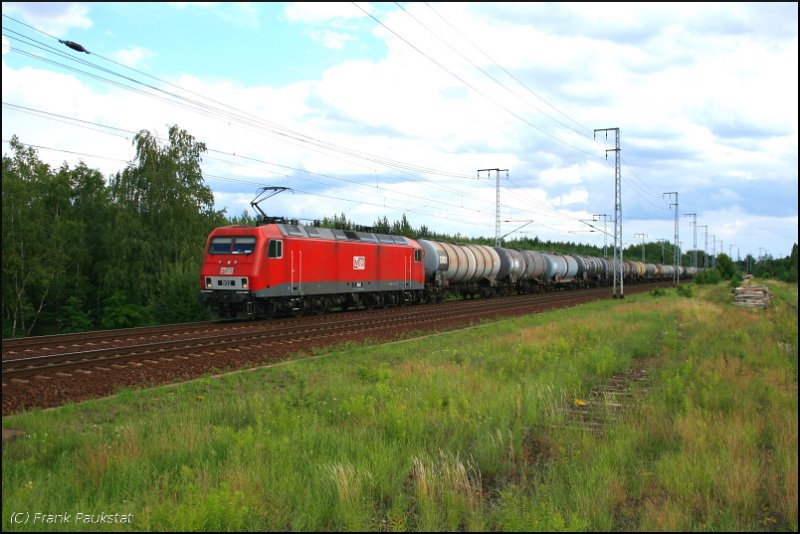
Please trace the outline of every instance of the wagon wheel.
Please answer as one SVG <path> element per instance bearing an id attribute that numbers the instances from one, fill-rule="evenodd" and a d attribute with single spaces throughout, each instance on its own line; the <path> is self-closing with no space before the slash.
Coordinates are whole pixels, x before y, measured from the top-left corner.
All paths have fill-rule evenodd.
<path id="1" fill-rule="evenodd" d="M 276 311 L 276 304 L 271 300 L 267 300 L 269 301 L 264 302 L 260 309 L 262 316 L 266 319 L 271 319 L 275 317 Z"/>
<path id="2" fill-rule="evenodd" d="M 289 305 L 288 309 L 288 313 L 290 317 L 299 317 L 304 314 L 307 309 L 307 303 L 306 299 L 302 298 L 297 308 L 292 307 L 294 306 Z"/>
<path id="3" fill-rule="evenodd" d="M 372 293 L 372 294 L 367 295 L 367 309 L 375 309 L 381 307 L 383 302 L 380 294 L 376 294 Z"/>
<path id="4" fill-rule="evenodd" d="M 328 312 L 330 308 L 330 304 L 329 300 L 325 297 L 318 297 L 310 300 L 309 304 L 310 306 L 309 312 L 315 315 L 321 315 Z"/>
<path id="5" fill-rule="evenodd" d="M 322 297 L 320 300 L 320 308 L 322 311 L 322 313 L 327 313 L 330 311 L 332 304 L 331 305 L 331 300 L 327 297 Z"/>

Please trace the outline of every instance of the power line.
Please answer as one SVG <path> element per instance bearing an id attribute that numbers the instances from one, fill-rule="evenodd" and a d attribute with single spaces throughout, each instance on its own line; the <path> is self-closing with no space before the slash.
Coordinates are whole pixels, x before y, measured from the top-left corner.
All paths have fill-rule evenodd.
<path id="1" fill-rule="evenodd" d="M 29 113 L 49 119 L 69 124 L 71 120 L 80 123 L 76 125 L 80 127 L 111 135 L 115 135 L 128 139 L 128 137 L 108 132 L 91 126 L 118 131 L 135 136 L 136 132 L 98 123 L 69 117 L 62 115 L 8 103 L 3 102 L 3 106 Z M 207 147 L 208 151 L 238 158 L 258 163 L 274 166 L 298 172 L 353 184 L 362 187 L 382 189 L 376 186 L 322 173 L 317 173 L 303 169 L 229 152 Z M 383 189 L 399 195 L 420 199 L 426 202 L 443 205 L 452 209 L 470 211 L 475 213 L 484 214 L 482 210 L 467 208 L 453 204 L 400 191 L 384 188 Z M 331 185 L 317 181 L 305 179 L 307 181 L 327 186 Z M 288 178 L 304 179 L 302 177 L 283 174 Z M 221 160 L 227 163 L 251 167 L 244 164 Z M 375 193 L 366 193 L 375 196 L 382 196 Z M 165 141 L 162 137 L 157 139 Z M 216 159 L 210 157 L 206 159 Z"/>
<path id="2" fill-rule="evenodd" d="M 583 129 L 588 133 L 591 129 L 573 119 L 551 104 L 521 81 L 513 74 L 474 43 L 441 15 L 428 3 L 424 2 L 426 6 L 438 16 L 466 41 L 509 76 L 534 96 L 549 106 L 557 112 Z M 581 135 L 588 135 L 588 134 L 577 131 L 541 110 L 536 109 L 550 118 Z"/>
<path id="3" fill-rule="evenodd" d="M 279 137 L 282 141 L 316 151 L 325 150 L 324 154 L 329 157 L 340 157 L 338 155 L 360 159 L 387 166 L 406 174 L 408 170 L 458 178 L 472 178 L 472 177 L 405 163 L 400 161 L 373 155 L 317 139 L 259 118 L 249 113 L 237 110 L 230 106 L 160 79 L 89 51 L 76 43 L 61 40 L 21 22 L 20 23 L 54 39 L 76 51 L 97 57 L 151 78 L 159 82 L 200 97 L 205 100 L 216 103 L 233 112 L 210 105 L 205 102 L 163 89 L 97 65 L 83 58 L 76 58 L 40 42 L 41 46 L 25 42 L 25 44 L 102 72 L 112 76 L 118 77 L 140 87 L 132 87 L 124 83 L 33 54 L 12 48 L 15 52 L 62 67 L 89 77 L 153 98 L 157 98 L 170 104 L 179 106 L 211 117 L 240 123 L 246 128 L 253 128 L 262 133 L 266 130 L 271 135 Z M 593 155 L 563 141 L 527 121 L 490 98 L 488 99 L 531 126 L 560 142 L 587 154 Z M 429 182 L 430 186 L 464 195 L 463 191 L 446 188 L 438 184 L 420 177 L 413 177 L 417 181 Z M 372 187 L 368 184 L 349 181 L 363 187 Z M 437 62 L 417 49 L 422 54 L 435 63 Z M 22 36 L 27 40 L 37 43 L 34 39 Z M 20 22 L 4 14 L 3 16 L 15 21 Z M 383 24 L 370 15 L 378 24 Z M 479 198 L 469 194 L 470 198 Z M 504 88 L 511 90 L 501 83 Z M 565 218 L 575 219 L 561 215 Z M 470 88 L 475 89 L 467 83 Z M 487 97 L 478 91 L 482 96 Z M 17 35 L 22 35 L 12 31 Z M 479 213 L 484 213 L 475 209 Z M 397 34 L 387 27 L 393 33 Z"/>
<path id="4" fill-rule="evenodd" d="M 399 4 L 394 2 L 400 9 L 431 34 L 481 72 L 510 93 L 523 101 L 552 120 L 580 135 L 586 135 L 534 106 L 514 92 L 484 69 L 478 65 L 440 36 Z M 535 96 L 566 117 L 582 127 L 588 129 L 547 102 L 476 45 L 467 37 L 429 5 L 425 3 L 428 7 L 466 41 L 521 85 Z M 645 201 L 657 208 L 669 211 L 666 207 L 656 204 L 647 198 L 646 193 L 635 181 L 625 179 L 633 191 Z M 654 197 L 662 198 L 648 186 L 639 178 L 642 185 L 651 191 Z M 413 48 L 441 67 L 440 64 L 415 47 Z M 626 167 L 634 177 L 638 178 L 637 174 L 626 165 Z M 411 44 L 396 33 L 392 32 L 412 46 Z M 457 77 L 461 82 L 467 84 L 462 79 Z M 371 17 L 379 23 L 375 17 Z M 467 83 L 468 87 L 474 88 Z"/>
<path id="5" fill-rule="evenodd" d="M 508 113 L 529 126 L 549 137 L 559 142 L 591 157 L 597 157 L 596 155 L 573 145 L 561 139 L 532 123 L 517 113 L 509 109 L 484 93 L 455 73 L 421 50 L 412 43 L 400 35 L 370 13 L 353 2 L 353 4 L 376 22 L 394 35 L 427 59 L 459 81 L 463 84 L 488 100 Z"/>
<path id="6" fill-rule="evenodd" d="M 117 161 L 125 163 L 129 163 L 131 161 L 118 158 L 85 153 L 63 149 L 61 149 L 17 141 L 22 145 L 34 148 L 40 149 L 60 152 L 83 156 L 110 160 Z M 11 141 L 6 139 L 2 139 L 2 142 L 11 144 Z"/>
<path id="7" fill-rule="evenodd" d="M 395 2 L 398 7 L 435 37 L 484 74 L 507 91 L 549 118 L 561 125 L 571 130 L 579 135 L 589 137 L 584 133 L 577 130 L 529 103 L 527 100 L 523 99 L 509 88 L 446 41 L 399 4 Z M 562 112 L 529 88 L 521 81 L 476 45 L 467 37 L 429 5 L 426 3 L 428 7 L 466 41 L 532 94 L 554 109 L 586 130 L 587 128 Z M 652 205 L 660 209 L 668 210 L 669 209 L 656 204 L 649 200 L 645 195 L 640 193 L 639 186 L 632 181 L 628 183 L 634 188 L 634 192 Z M 647 185 L 623 160 L 623 163 L 633 176 L 639 179 L 641 183 L 645 188 L 649 189 L 653 196 L 660 198 L 658 194 Z"/>
<path id="8" fill-rule="evenodd" d="M 174 99 L 170 99 L 131 87 L 87 72 L 64 64 L 43 59 L 38 56 L 34 56 L 21 51 L 17 51 L 33 58 L 49 62 L 77 72 L 123 88 L 149 96 L 159 98 L 169 103 L 176 104 L 209 116 L 219 115 L 218 111 L 202 103 L 186 99 L 173 93 L 165 92 Z M 404 174 L 413 178 L 417 181 L 421 181 L 429 183 L 433 187 L 445 191 L 455 192 L 463 196 L 463 190 L 456 190 L 441 185 L 423 177 L 413 176 L 403 169 L 415 170 L 419 172 L 429 172 L 427 173 L 437 172 L 441 175 L 456 177 L 472 178 L 465 175 L 459 175 L 451 173 L 443 173 L 427 168 L 418 166 L 414 167 L 407 165 L 401 165 L 397 166 L 392 163 L 393 160 L 379 159 L 372 158 L 371 161 L 395 168 Z M 292 144 L 297 144 L 287 139 L 287 134 L 281 131 L 276 131 L 270 128 L 270 132 L 274 135 L 283 136 L 285 137 L 278 137 L 283 141 Z M 65 56 L 59 50 L 58 54 L 71 60 L 80 62 L 86 65 L 95 66 L 82 59 L 78 60 L 69 56 Z M 331 145 L 327 143 L 323 144 L 317 143 L 320 148 L 331 151 L 336 150 L 330 146 L 336 147 L 338 145 Z M 248 117 L 236 116 L 232 117 L 242 119 L 245 126 L 252 125 Z M 365 157 L 351 152 L 346 152 L 342 150 L 337 150 L 341 153 L 353 157 Z M 307 144 L 309 140 L 291 136 L 288 137 Z M 157 88 L 144 84 L 155 91 L 164 92 Z M 183 102 L 175 102 L 174 98 L 188 102 L 190 106 Z M 338 157 L 329 153 L 323 153 L 330 157 Z M 123 77 L 134 82 L 142 83 L 127 77 Z M 316 149 L 305 145 L 306 149 L 316 150 Z M 101 70 L 115 74 L 107 69 Z M 266 124 L 272 125 L 271 122 Z M 285 129 L 290 132 L 292 130 Z M 200 108 L 198 111 L 198 104 Z M 179 87 L 172 84 L 175 87 Z"/>
<path id="9" fill-rule="evenodd" d="M 493 81 L 502 87 L 508 92 L 519 99 L 526 104 L 532 107 L 555 122 L 583 136 L 569 125 L 550 115 L 523 98 L 508 87 L 453 46 L 441 37 L 403 7 L 399 3 L 395 2 L 396 5 L 410 17 L 440 41 Z M 483 53 L 480 49 L 459 32 L 456 30 L 460 35 L 477 49 Z M 442 18 L 449 26 L 455 30 L 455 27 L 438 14 L 431 8 L 432 11 Z M 506 69 L 502 70 L 513 77 Z M 489 56 L 484 53 L 488 59 Z M 498 66 L 500 65 L 492 60 Z M 521 84 L 516 78 L 513 78 Z M 537 97 L 539 96 L 531 91 Z"/>
<path id="10" fill-rule="evenodd" d="M 221 105 L 231 111 L 224 110 L 190 98 L 159 88 L 136 79 L 99 66 L 82 58 L 77 58 L 57 52 L 51 46 L 41 44 L 60 56 L 118 77 L 170 97 L 167 101 L 180 104 L 181 100 L 183 106 L 196 111 L 200 109 L 212 115 L 252 124 L 270 130 L 273 134 L 289 137 L 301 142 L 310 144 L 326 149 L 370 161 L 401 170 L 408 170 L 435 175 L 469 179 L 475 179 L 471 176 L 459 173 L 454 173 L 408 163 L 368 153 L 320 140 L 253 115 L 186 89 L 153 76 L 147 76 L 162 83 Z M 13 51 L 75 71 L 131 90 L 137 89 L 78 69 L 12 48 Z M 89 54 L 126 68 L 130 68 L 115 61 L 96 54 Z M 4 14 L 3 16 L 17 22 L 14 18 Z M 142 94 L 159 97 L 151 93 L 143 92 Z M 57 40 L 54 36 L 36 30 Z M 142 73 L 135 69 L 130 69 L 136 72 Z M 44 50 L 40 45 L 36 47 Z M 20 22 L 27 27 L 32 27 Z"/>
<path id="11" fill-rule="evenodd" d="M 428 204 L 437 204 L 456 211 L 470 212 L 485 217 L 490 217 L 489 213 L 476 209 L 457 205 L 439 200 L 427 198 L 405 192 L 388 189 L 394 195 L 399 195 L 411 198 L 419 199 L 427 203 L 423 205 L 410 208 L 406 206 L 405 211 L 421 212 L 421 210 L 432 209 Z M 255 162 L 284 168 L 292 171 L 304 173 L 336 181 L 341 181 L 350 183 L 360 187 L 372 188 L 373 186 L 334 176 L 309 171 L 255 158 L 243 156 L 207 147 L 208 152 L 214 152 Z M 72 154 L 126 162 L 130 164 L 130 160 L 124 160 L 80 152 L 20 142 L 27 146 Z M 271 170 L 267 171 L 288 178 L 310 182 L 329 187 L 331 183 L 325 183 L 296 175 L 283 174 Z M 358 197 L 369 196 L 384 199 L 384 207 L 387 207 L 385 201 L 388 195 L 355 190 L 354 192 Z M 257 168 L 250 165 L 222 160 L 208 156 L 208 160 L 218 160 L 230 164 L 240 165 L 246 167 Z M 37 111 L 32 109 L 2 103 L 6 106 L 32 111 Z M 136 134 L 128 130 L 116 129 L 131 134 Z M 259 186 L 264 184 L 249 182 L 239 181 L 243 183 L 252 183 Z M 112 128 L 96 123 L 89 123 L 94 125 Z M 216 176 L 204 172 L 204 176 Z M 94 129 L 101 133 L 108 133 L 101 130 Z M 79 121 L 85 123 L 89 121 Z M 47 115 L 56 115 L 43 113 Z"/>

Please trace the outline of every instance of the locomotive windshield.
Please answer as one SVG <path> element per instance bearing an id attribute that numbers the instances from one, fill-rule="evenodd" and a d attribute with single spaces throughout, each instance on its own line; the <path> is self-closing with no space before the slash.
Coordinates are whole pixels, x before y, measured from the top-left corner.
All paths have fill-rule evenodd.
<path id="1" fill-rule="evenodd" d="M 252 254 L 255 247 L 256 237 L 241 237 L 241 236 L 234 239 L 232 254 Z"/>
<path id="2" fill-rule="evenodd" d="M 209 248 L 209 254 L 249 254 L 253 253 L 255 246 L 256 238 L 252 236 L 239 236 L 229 237 L 216 237 L 212 239 Z"/>

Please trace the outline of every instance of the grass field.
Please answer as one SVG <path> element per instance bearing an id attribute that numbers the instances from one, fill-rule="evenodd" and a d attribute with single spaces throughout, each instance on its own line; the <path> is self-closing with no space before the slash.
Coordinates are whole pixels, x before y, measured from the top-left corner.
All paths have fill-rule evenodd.
<path id="1" fill-rule="evenodd" d="M 693 287 L 693 296 L 645 294 L 489 324 L 466 330 L 396 344 L 348 346 L 321 358 L 151 390 L 124 391 L 114 398 L 5 418 L 2 426 L 23 430 L 27 435 L 3 445 L 3 530 L 299 530 L 413 531 L 417 530 L 797 530 L 798 493 L 797 286 L 769 282 L 774 302 L 767 310 L 734 307 L 727 286 Z"/>

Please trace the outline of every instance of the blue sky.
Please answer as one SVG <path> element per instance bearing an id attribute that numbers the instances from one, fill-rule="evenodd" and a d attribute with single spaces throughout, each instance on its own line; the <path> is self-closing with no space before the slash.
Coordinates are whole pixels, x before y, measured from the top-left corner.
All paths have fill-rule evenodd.
<path id="1" fill-rule="evenodd" d="M 526 235 L 603 245 L 603 236 L 584 223 L 598 213 L 613 214 L 614 204 L 612 138 L 592 135 L 595 128 L 621 128 L 623 243 L 674 238 L 674 213 L 664 192 L 679 192 L 680 238 L 685 251 L 693 245 L 692 212 L 726 253 L 788 255 L 797 238 L 797 50 L 797 3 L 780 4 L 260 3 L 3 3 L 3 151 L 12 135 L 40 148 L 40 157 L 52 164 L 84 162 L 108 175 L 124 167 L 133 156 L 130 133 L 145 129 L 162 136 L 176 123 L 210 147 L 203 167 L 219 208 L 240 214 L 262 185 L 290 186 L 295 192 L 274 197 L 266 208 L 275 214 L 307 218 L 343 213 L 366 226 L 383 216 L 395 221 L 405 213 L 412 225 L 471 236 L 495 235 L 495 174 L 477 179 L 478 168 L 510 169 L 501 179 L 501 235 L 533 220 L 510 238 Z M 58 39 L 79 42 L 93 54 L 78 54 L 58 44 Z M 704 246 L 703 229 L 698 229 L 698 249 Z M 70 57 L 58 57 L 47 45 Z"/>

